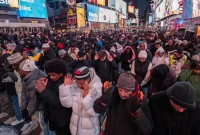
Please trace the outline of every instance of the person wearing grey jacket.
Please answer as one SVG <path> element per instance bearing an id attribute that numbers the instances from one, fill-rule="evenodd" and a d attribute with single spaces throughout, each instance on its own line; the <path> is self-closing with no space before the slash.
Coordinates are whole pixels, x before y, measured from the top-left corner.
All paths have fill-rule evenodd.
<path id="1" fill-rule="evenodd" d="M 34 114 L 38 106 L 38 102 L 37 93 L 35 87 L 34 87 L 38 79 L 42 77 L 46 77 L 46 74 L 35 66 L 34 62 L 29 59 L 25 59 L 19 66 L 19 71 L 18 69 L 19 74 L 22 79 L 22 88 L 21 103 L 21 107 L 22 114 L 24 118 L 27 122 L 31 121 L 31 118 Z"/>

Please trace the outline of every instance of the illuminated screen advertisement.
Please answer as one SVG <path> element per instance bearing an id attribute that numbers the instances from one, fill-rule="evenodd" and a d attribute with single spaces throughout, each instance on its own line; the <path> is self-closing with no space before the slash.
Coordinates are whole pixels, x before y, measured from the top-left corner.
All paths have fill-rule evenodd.
<path id="1" fill-rule="evenodd" d="M 156 8 L 155 12 L 156 16 L 156 20 L 157 20 L 161 19 L 165 17 L 165 13 L 166 9 L 165 11 L 166 7 L 165 9 L 166 0 L 163 0 L 157 8 Z"/>
<path id="2" fill-rule="evenodd" d="M 88 0 L 88 2 L 95 4 L 97 4 L 97 0 Z"/>
<path id="3" fill-rule="evenodd" d="M 122 0 L 117 0 L 115 4 L 116 4 L 116 9 L 117 11 L 122 13 L 122 18 L 125 19 L 126 19 L 127 13 L 127 3 Z"/>
<path id="4" fill-rule="evenodd" d="M 117 21 L 117 15 L 115 11 L 103 8 L 99 8 L 99 7 L 88 4 L 87 5 L 87 20 L 91 22 L 97 22 L 112 23 L 116 23 Z"/>
<path id="5" fill-rule="evenodd" d="M 99 20 L 99 7 L 87 4 L 87 17 L 88 21 L 93 22 L 98 22 Z"/>
<path id="6" fill-rule="evenodd" d="M 105 0 L 97 0 L 97 4 L 104 6 L 105 6 Z"/>
<path id="7" fill-rule="evenodd" d="M 19 0 L 19 11 L 20 17 L 24 17 L 37 18 L 47 18 L 46 8 L 45 1 L 46 0 Z"/>
<path id="8" fill-rule="evenodd" d="M 77 7 L 76 9 L 77 19 L 77 23 L 78 27 L 84 27 L 85 25 L 85 12 L 84 8 L 81 8 Z"/>
<path id="9" fill-rule="evenodd" d="M 108 7 L 113 8 L 115 8 L 115 0 L 108 0 Z"/>
<path id="10" fill-rule="evenodd" d="M 18 0 L 0 0 L 0 6 L 8 6 L 16 8 L 20 7 L 19 6 Z"/>
<path id="11" fill-rule="evenodd" d="M 200 0 L 192 0 L 192 6 L 193 4 L 192 9 L 192 16 L 193 18 L 198 17 L 200 16 L 200 10 L 199 6 L 200 4 Z"/>
<path id="12" fill-rule="evenodd" d="M 134 6 L 128 6 L 128 13 L 134 13 Z"/>
<path id="13" fill-rule="evenodd" d="M 99 11 L 99 22 L 114 23 L 118 22 L 117 21 L 117 15 L 115 11 L 110 10 L 102 8 L 100 8 Z"/>

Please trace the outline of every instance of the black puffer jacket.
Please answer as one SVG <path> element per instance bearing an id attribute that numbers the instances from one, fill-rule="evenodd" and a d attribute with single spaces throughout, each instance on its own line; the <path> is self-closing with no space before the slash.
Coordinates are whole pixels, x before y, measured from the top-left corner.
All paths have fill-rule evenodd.
<path id="1" fill-rule="evenodd" d="M 52 48 L 50 47 L 48 51 L 43 53 L 45 54 L 40 56 L 42 57 L 40 57 L 38 62 L 38 66 L 41 67 L 49 60 L 56 58 L 56 55 Z"/>
<path id="2" fill-rule="evenodd" d="M 182 113 L 180 113 L 176 112 L 174 108 L 172 106 L 167 95 L 166 91 L 163 92 L 160 92 L 152 96 L 149 101 L 149 106 L 151 111 L 152 117 L 154 123 L 154 127 L 153 131 L 151 135 L 200 135 L 200 130 L 199 126 L 200 122 L 200 106 L 198 102 L 197 105 L 196 109 L 192 110 L 187 110 Z"/>
<path id="3" fill-rule="evenodd" d="M 49 126 L 52 131 L 58 131 L 63 130 L 64 127 L 66 132 L 66 127 L 69 128 L 70 121 L 72 110 L 71 108 L 66 108 L 62 106 L 60 101 L 59 98 L 59 87 L 64 81 L 64 77 L 61 78 L 61 79 L 56 82 L 51 81 L 53 80 L 48 79 L 48 83 L 46 88 L 40 95 L 43 100 L 44 98 L 45 103 L 44 104 L 44 118 L 46 122 L 49 122 Z M 68 134 L 65 135 L 70 135 L 70 130 L 68 129 Z"/>
<path id="4" fill-rule="evenodd" d="M 99 60 L 94 60 L 94 64 L 95 70 L 97 74 L 100 78 L 102 82 L 108 81 L 111 82 L 112 80 L 112 75 L 114 70 L 117 69 L 117 66 L 114 60 L 111 62 L 107 59 L 103 61 Z"/>
<path id="5" fill-rule="evenodd" d="M 139 116 L 135 119 L 132 117 L 130 112 L 126 111 L 126 109 L 127 101 L 121 99 L 118 93 L 117 87 L 113 87 L 114 91 L 112 97 L 111 103 L 108 108 L 107 117 L 105 128 L 104 135 L 149 135 L 151 132 L 153 126 L 152 124 L 150 111 L 147 103 L 147 99 L 145 98 L 144 97 L 143 101 Z M 100 99 L 97 99 L 94 104 L 94 108 L 95 112 L 100 113 L 106 112 L 107 110 L 107 108 L 102 108 L 99 102 Z"/>

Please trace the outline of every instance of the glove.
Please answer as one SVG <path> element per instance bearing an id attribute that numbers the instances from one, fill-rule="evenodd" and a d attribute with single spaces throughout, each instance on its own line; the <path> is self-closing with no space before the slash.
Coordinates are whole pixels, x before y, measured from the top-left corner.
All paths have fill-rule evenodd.
<path id="1" fill-rule="evenodd" d="M 29 110 L 26 109 L 22 110 L 22 115 L 26 122 L 30 122 L 31 121 L 31 117 L 28 115 L 28 111 Z"/>
<path id="2" fill-rule="evenodd" d="M 138 118 L 137 117 L 139 114 L 141 108 L 144 95 L 143 94 L 140 90 L 138 93 L 139 94 L 132 96 L 134 95 L 130 95 L 130 97 L 131 98 L 127 99 L 127 111 L 131 113 L 134 118 Z"/>
<path id="3" fill-rule="evenodd" d="M 116 88 L 112 87 L 110 88 L 104 92 L 103 92 L 100 102 L 106 105 L 106 106 L 109 105 L 112 99 L 112 94 L 115 89 Z"/>

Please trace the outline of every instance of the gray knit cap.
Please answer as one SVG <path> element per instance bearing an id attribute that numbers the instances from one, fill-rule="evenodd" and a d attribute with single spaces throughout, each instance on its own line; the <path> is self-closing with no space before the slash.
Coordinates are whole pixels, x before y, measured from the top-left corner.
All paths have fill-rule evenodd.
<path id="1" fill-rule="evenodd" d="M 62 50 L 59 50 L 58 54 L 59 56 L 63 55 L 67 53 L 64 49 L 60 49 Z"/>
<path id="2" fill-rule="evenodd" d="M 21 61 L 22 59 L 23 61 L 23 57 L 20 53 L 16 53 L 12 55 L 7 58 L 8 62 L 10 65 L 15 64 Z"/>
<path id="3" fill-rule="evenodd" d="M 122 89 L 133 91 L 135 90 L 135 85 L 136 81 L 132 74 L 128 73 L 121 73 L 117 81 L 117 87 L 124 88 Z"/>

